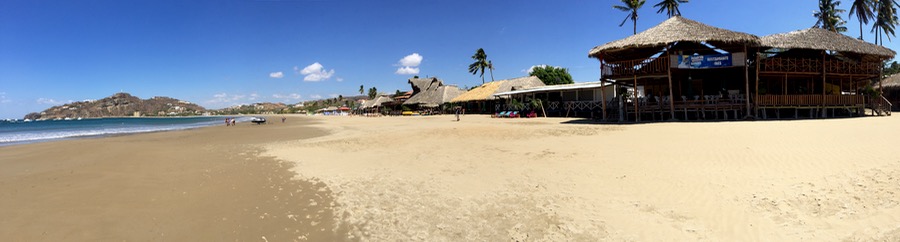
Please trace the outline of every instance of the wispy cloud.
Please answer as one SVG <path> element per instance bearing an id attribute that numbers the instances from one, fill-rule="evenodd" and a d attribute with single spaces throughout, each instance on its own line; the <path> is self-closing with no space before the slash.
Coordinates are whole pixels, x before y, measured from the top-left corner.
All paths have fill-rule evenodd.
<path id="1" fill-rule="evenodd" d="M 58 101 L 54 99 L 50 98 L 39 98 L 35 101 L 39 104 L 59 105 L 61 104 L 68 103 L 63 101 Z M 70 101 L 67 102 L 71 102 L 71 99 Z"/>
<path id="2" fill-rule="evenodd" d="M 316 62 L 299 70 L 299 73 L 305 76 L 303 81 L 312 81 L 314 82 L 319 81 L 326 80 L 333 76 L 335 72 L 334 69 L 328 70 L 321 64 Z M 298 67 L 294 67 L 295 71 L 299 69 Z"/>
<path id="3" fill-rule="evenodd" d="M 310 98 L 315 99 L 322 99 L 322 96 L 318 94 L 314 94 L 310 96 Z"/>
<path id="4" fill-rule="evenodd" d="M 550 65 L 547 65 L 542 64 L 540 65 L 534 65 L 527 69 L 524 69 L 520 71 L 523 72 L 527 74 L 530 74 L 536 68 L 542 67 L 546 67 Z M 557 68 L 563 68 L 558 66 L 557 66 L 553 66 Z"/>
<path id="5" fill-rule="evenodd" d="M 273 72 L 269 74 L 269 77 L 272 78 L 277 78 L 275 79 L 283 78 L 284 76 L 283 72 Z"/>
<path id="6" fill-rule="evenodd" d="M 402 75 L 414 75 L 419 74 L 420 71 L 418 67 L 425 58 L 417 53 L 413 53 L 406 56 L 399 60 L 396 66 L 400 66 L 395 72 L 395 74 Z"/>
<path id="7" fill-rule="evenodd" d="M 272 97 L 277 99 L 292 100 L 298 100 L 302 98 L 302 95 L 296 93 L 292 93 L 290 94 L 273 94 Z"/>
<path id="8" fill-rule="evenodd" d="M 230 105 L 239 104 L 242 102 L 251 101 L 255 100 L 258 96 L 256 93 L 248 94 L 250 95 L 243 94 L 239 94 L 217 93 L 219 94 L 214 94 L 212 99 L 207 100 L 206 103 L 213 104 L 226 105 Z"/>
<path id="9" fill-rule="evenodd" d="M 10 103 L 13 101 L 7 97 L 5 92 L 0 92 L 0 104 Z"/>
<path id="10" fill-rule="evenodd" d="M 342 82 L 345 80 L 343 78 L 337 77 L 336 80 L 338 82 Z"/>

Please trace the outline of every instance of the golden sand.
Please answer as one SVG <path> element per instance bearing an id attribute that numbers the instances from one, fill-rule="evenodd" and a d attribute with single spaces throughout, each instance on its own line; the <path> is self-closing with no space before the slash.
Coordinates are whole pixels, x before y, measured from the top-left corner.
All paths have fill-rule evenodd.
<path id="1" fill-rule="evenodd" d="M 334 190 L 338 217 L 353 237 L 374 241 L 417 240 L 440 241 L 480 240 L 595 241 L 781 241 L 900 240 L 900 157 L 895 149 L 900 133 L 900 117 L 781 121 L 685 123 L 614 125 L 581 124 L 575 119 L 494 119 L 484 116 L 466 115 L 460 123 L 450 116 L 365 118 L 359 117 L 319 117 L 317 126 L 333 134 L 301 141 L 278 142 L 267 145 L 265 154 L 296 163 L 297 178 L 317 178 Z"/>
<path id="2" fill-rule="evenodd" d="M 289 117 L 287 124 L 249 125 L 0 147 L 0 236 L 5 240 L 94 241 L 98 240 L 245 241 L 322 241 L 345 240 L 382 241 L 813 241 L 900 241 L 900 157 L 895 150 L 900 132 L 900 117 L 783 121 L 631 124 L 585 124 L 575 119 L 493 119 L 487 116 L 465 115 L 459 123 L 450 115 L 423 117 Z"/>

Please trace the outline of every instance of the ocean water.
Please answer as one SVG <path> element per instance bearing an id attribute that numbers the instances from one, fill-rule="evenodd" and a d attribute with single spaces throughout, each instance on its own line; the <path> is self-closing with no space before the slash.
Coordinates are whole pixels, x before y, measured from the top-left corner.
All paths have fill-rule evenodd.
<path id="1" fill-rule="evenodd" d="M 108 118 L 73 120 L 51 120 L 26 122 L 19 120 L 13 122 L 0 120 L 0 146 L 67 139 L 114 135 L 190 129 L 216 125 L 223 125 L 225 117 L 174 117 L 172 118 Z M 237 122 L 244 122 L 249 121 L 251 117 L 237 117 Z"/>

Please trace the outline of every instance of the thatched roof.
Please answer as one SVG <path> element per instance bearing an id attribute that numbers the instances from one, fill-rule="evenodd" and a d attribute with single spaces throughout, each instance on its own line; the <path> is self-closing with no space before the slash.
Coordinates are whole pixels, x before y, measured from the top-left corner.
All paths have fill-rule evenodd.
<path id="1" fill-rule="evenodd" d="M 419 106 L 428 107 L 436 107 L 444 103 L 449 102 L 464 92 L 465 91 L 460 89 L 456 86 L 450 85 L 443 85 L 433 89 L 428 89 L 417 94 L 412 97 L 403 103 L 406 105 L 414 105 L 418 104 Z"/>
<path id="2" fill-rule="evenodd" d="M 408 83 L 412 86 L 412 95 L 414 95 L 430 88 L 435 89 L 443 84 L 442 80 L 436 77 L 431 77 L 427 78 L 412 78 L 408 79 Z"/>
<path id="3" fill-rule="evenodd" d="M 360 107 L 364 109 L 377 107 L 382 106 L 383 103 L 394 101 L 389 97 L 384 96 L 380 96 L 372 100 L 369 100 L 362 104 Z"/>
<path id="4" fill-rule="evenodd" d="M 807 29 L 771 35 L 762 37 L 760 42 L 761 46 L 775 48 L 794 49 L 828 50 L 832 51 L 845 52 L 858 54 L 873 55 L 882 57 L 891 58 L 896 54 L 893 50 L 857 39 L 838 33 L 819 28 L 810 28 Z"/>
<path id="5" fill-rule="evenodd" d="M 608 55 L 615 55 L 620 51 L 638 48 L 661 48 L 671 43 L 680 42 L 697 42 L 718 43 L 742 45 L 747 44 L 754 46 L 759 43 L 759 38 L 755 35 L 713 27 L 702 23 L 679 16 L 674 16 L 656 26 L 631 36 L 595 47 L 589 51 L 589 57 L 599 58 L 603 55 L 606 60 Z"/>
<path id="6" fill-rule="evenodd" d="M 521 77 L 512 79 L 495 81 L 484 84 L 460 95 L 452 100 L 451 102 L 457 102 L 480 101 L 497 99 L 494 94 L 499 93 L 546 85 L 539 78 L 532 76 L 528 76 L 526 77 Z"/>
<path id="7" fill-rule="evenodd" d="M 888 77 L 881 81 L 882 82 L 881 84 L 875 83 L 873 86 L 877 88 L 882 85 L 885 88 L 896 88 L 900 87 L 900 74 L 895 74 Z"/>

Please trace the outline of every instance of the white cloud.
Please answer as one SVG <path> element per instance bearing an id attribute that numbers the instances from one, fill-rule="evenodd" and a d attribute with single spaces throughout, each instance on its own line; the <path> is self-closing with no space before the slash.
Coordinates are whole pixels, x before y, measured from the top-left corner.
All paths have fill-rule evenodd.
<path id="1" fill-rule="evenodd" d="M 415 67 L 420 65 L 423 59 L 423 57 L 417 53 L 413 53 L 413 54 L 408 55 L 403 58 L 399 61 L 399 66 L 404 66 Z"/>
<path id="2" fill-rule="evenodd" d="M 318 94 L 314 94 L 310 96 L 310 98 L 315 99 L 322 99 L 322 96 Z"/>
<path id="3" fill-rule="evenodd" d="M 398 68 L 395 73 L 401 75 L 414 75 L 419 74 L 419 68 L 415 67 L 404 66 L 399 68 Z"/>
<path id="4" fill-rule="evenodd" d="M 545 65 L 541 64 L 543 65 L 534 65 L 527 69 L 520 70 L 523 72 L 529 74 L 536 68 L 541 67 L 546 67 L 550 65 Z M 561 68 L 563 67 L 557 66 L 553 66 L 557 68 Z"/>
<path id="5" fill-rule="evenodd" d="M 206 103 L 215 104 L 225 104 L 229 105 L 236 104 L 242 101 L 251 101 L 256 99 L 257 94 L 250 94 L 248 99 L 248 95 L 240 94 L 234 94 L 221 93 L 217 94 L 214 94 L 212 99 L 206 101 Z"/>
<path id="6" fill-rule="evenodd" d="M 316 62 L 300 70 L 300 74 L 305 75 L 304 81 L 320 81 L 329 79 L 334 73 L 334 69 L 330 70 L 326 70 L 322 64 Z M 297 66 L 293 69 L 298 70 Z"/>
<path id="7" fill-rule="evenodd" d="M 337 80 L 335 81 L 339 82 L 343 82 L 344 80 L 344 79 L 339 77 L 335 79 Z"/>
<path id="8" fill-rule="evenodd" d="M 284 76 L 283 72 L 273 72 L 269 74 L 269 77 L 272 78 L 283 78 Z"/>
<path id="9" fill-rule="evenodd" d="M 417 53 L 412 54 L 408 55 L 399 60 L 396 66 L 400 66 L 395 72 L 395 74 L 402 75 L 414 75 L 419 74 L 419 70 L 418 66 L 420 65 L 423 60 L 423 56 L 422 56 Z"/>
<path id="10" fill-rule="evenodd" d="M 332 98 L 336 98 L 340 95 L 338 94 L 330 94 L 328 95 Z"/>
<path id="11" fill-rule="evenodd" d="M 39 98 L 35 101 L 39 104 L 43 104 L 58 105 L 63 104 L 66 102 L 60 101 L 59 101 L 49 98 Z"/>
<path id="12" fill-rule="evenodd" d="M 294 93 L 290 93 L 292 94 L 273 94 L 272 97 L 278 99 L 290 99 L 297 100 L 302 98 L 302 96 L 298 94 Z"/>
<path id="13" fill-rule="evenodd" d="M 9 103 L 12 101 L 7 97 L 5 92 L 0 92 L 0 103 L 6 104 L 4 103 Z"/>

